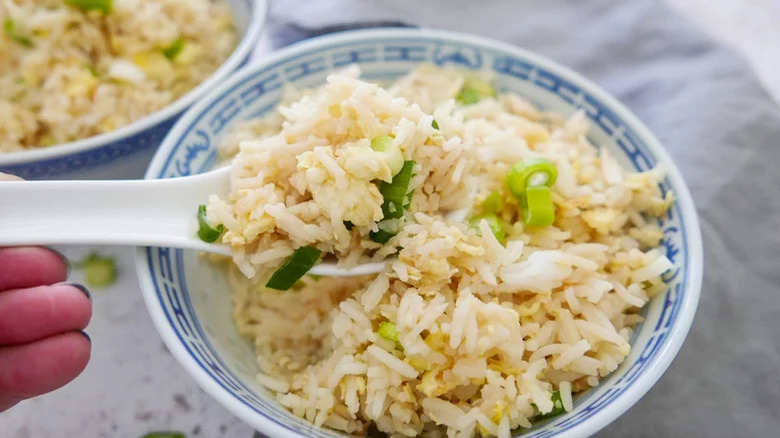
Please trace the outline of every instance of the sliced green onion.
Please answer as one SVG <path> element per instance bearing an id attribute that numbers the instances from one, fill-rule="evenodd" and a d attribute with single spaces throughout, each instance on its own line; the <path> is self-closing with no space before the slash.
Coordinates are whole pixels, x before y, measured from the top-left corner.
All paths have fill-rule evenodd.
<path id="1" fill-rule="evenodd" d="M 372 149 L 385 155 L 387 159 L 386 161 L 390 169 L 393 176 L 397 175 L 402 169 L 404 165 L 404 157 L 400 148 L 394 144 L 392 136 L 381 136 L 372 139 L 371 144 Z"/>
<path id="2" fill-rule="evenodd" d="M 394 342 L 397 349 L 404 350 L 399 340 L 399 334 L 396 326 L 394 323 L 385 321 L 381 323 L 379 328 L 376 333 L 383 338 L 388 340 Z"/>
<path id="3" fill-rule="evenodd" d="M 4 22 L 4 31 L 7 36 L 12 40 L 17 43 L 25 47 L 30 48 L 34 46 L 32 39 L 18 32 L 15 23 L 12 19 L 8 18 Z"/>
<path id="4" fill-rule="evenodd" d="M 473 77 L 466 79 L 460 91 L 456 97 L 456 100 L 463 105 L 470 105 L 478 102 L 484 98 L 497 96 L 495 89 L 489 82 Z"/>
<path id="5" fill-rule="evenodd" d="M 77 7 L 81 9 L 86 11 L 95 10 L 99 10 L 105 13 L 109 13 L 112 8 L 112 0 L 66 0 L 66 3 Z"/>
<path id="6" fill-rule="evenodd" d="M 181 432 L 167 431 L 161 431 L 157 432 L 152 432 L 145 435 L 140 438 L 186 438 L 185 434 Z"/>
<path id="7" fill-rule="evenodd" d="M 344 221 L 344 226 L 345 226 L 347 230 L 351 231 L 354 227 L 354 224 L 350 221 Z"/>
<path id="8" fill-rule="evenodd" d="M 384 219 L 399 218 L 403 217 L 404 206 L 407 202 L 407 197 L 415 163 L 414 161 L 405 161 L 400 171 L 395 175 L 390 183 L 382 182 L 380 185 L 379 190 L 383 198 L 382 210 Z"/>
<path id="9" fill-rule="evenodd" d="M 411 204 L 414 194 L 414 190 L 410 190 L 406 195 L 404 202 L 403 208 L 406 210 L 410 208 Z"/>
<path id="10" fill-rule="evenodd" d="M 477 103 L 481 99 L 481 95 L 477 91 L 470 89 L 462 89 L 456 97 L 456 100 L 460 103 L 464 105 L 469 105 Z"/>
<path id="11" fill-rule="evenodd" d="M 212 227 L 207 220 L 207 211 L 205 205 L 200 205 L 198 211 L 198 222 L 199 224 L 198 235 L 201 240 L 209 243 L 214 242 L 224 233 L 224 227 L 221 223 L 216 227 Z"/>
<path id="12" fill-rule="evenodd" d="M 102 256 L 96 253 L 90 253 L 84 260 L 76 265 L 84 271 L 84 277 L 86 282 L 89 286 L 102 288 L 107 287 L 114 283 L 117 277 L 117 268 L 114 258 Z"/>
<path id="13" fill-rule="evenodd" d="M 551 199 L 551 190 L 545 186 L 533 186 L 526 189 L 525 196 L 522 197 L 522 210 L 523 220 L 526 225 L 537 226 L 547 226 L 553 224 L 555 217 L 555 210 L 554 205 Z"/>
<path id="14" fill-rule="evenodd" d="M 392 137 L 388 136 L 380 136 L 372 139 L 370 146 L 373 150 L 381 152 L 386 152 L 391 149 L 394 145 Z"/>
<path id="15" fill-rule="evenodd" d="M 399 334 L 396 326 L 394 323 L 385 321 L 381 323 L 379 328 L 377 332 L 380 336 L 386 339 L 394 342 L 398 342 L 399 338 Z"/>
<path id="16" fill-rule="evenodd" d="M 377 225 L 379 229 L 376 231 L 369 232 L 369 237 L 372 241 L 383 244 L 387 243 L 389 240 L 399 232 L 403 221 L 399 219 L 388 219 L 379 222 Z"/>
<path id="17" fill-rule="evenodd" d="M 384 219 L 378 223 L 379 230 L 370 232 L 369 237 L 372 241 L 383 244 L 387 242 L 400 231 L 401 221 L 398 220 L 403 217 L 404 211 L 411 203 L 413 191 L 409 191 L 409 185 L 414 171 L 415 161 L 406 161 L 403 165 L 402 169 L 396 174 L 390 183 L 381 182 L 379 189 L 383 197 L 382 211 Z"/>
<path id="18" fill-rule="evenodd" d="M 475 217 L 470 220 L 472 227 L 479 229 L 479 225 L 482 219 L 487 221 L 490 228 L 496 238 L 499 242 L 503 243 L 506 237 L 506 231 L 503 222 L 498 218 L 496 214 L 490 213 Z"/>
<path id="19" fill-rule="evenodd" d="M 96 68 L 91 65 L 87 64 L 85 64 L 84 67 L 91 73 L 93 77 L 98 78 L 100 77 L 100 74 Z"/>
<path id="20" fill-rule="evenodd" d="M 487 97 L 496 96 L 496 90 L 490 82 L 483 80 L 477 77 L 469 77 L 465 82 L 465 87 L 477 91 L 481 95 Z"/>
<path id="21" fill-rule="evenodd" d="M 539 157 L 531 157 L 523 160 L 513 165 L 507 175 L 506 181 L 508 187 L 514 196 L 520 197 L 523 196 L 527 187 L 536 186 L 542 186 L 551 187 L 557 178 L 557 170 L 554 164 L 549 160 Z"/>
<path id="22" fill-rule="evenodd" d="M 320 257 L 322 252 L 315 248 L 307 246 L 296 249 L 292 256 L 274 273 L 266 284 L 266 287 L 279 290 L 288 290 L 312 268 L 316 264 Z"/>
<path id="23" fill-rule="evenodd" d="M 371 241 L 382 244 L 386 243 L 397 234 L 383 230 L 379 229 L 381 230 L 376 231 L 372 231 L 368 234 Z"/>
<path id="24" fill-rule="evenodd" d="M 180 54 L 183 49 L 185 44 L 185 40 L 179 37 L 165 49 L 163 49 L 163 53 L 166 58 L 172 61 Z"/>
<path id="25" fill-rule="evenodd" d="M 432 122 L 432 126 L 433 128 L 438 130 L 439 129 L 440 129 L 438 124 L 436 120 L 434 119 Z"/>
<path id="26" fill-rule="evenodd" d="M 539 413 L 534 417 L 534 421 L 540 421 L 552 418 L 562 414 L 566 412 L 562 400 L 561 395 L 559 391 L 553 391 L 551 399 L 553 403 L 553 407 L 551 411 L 543 414 Z M 538 410 L 536 406 L 533 407 Z"/>
<path id="27" fill-rule="evenodd" d="M 499 191 L 494 191 L 489 194 L 482 203 L 482 208 L 483 212 L 488 213 L 497 213 L 503 210 L 505 203 L 503 197 Z"/>

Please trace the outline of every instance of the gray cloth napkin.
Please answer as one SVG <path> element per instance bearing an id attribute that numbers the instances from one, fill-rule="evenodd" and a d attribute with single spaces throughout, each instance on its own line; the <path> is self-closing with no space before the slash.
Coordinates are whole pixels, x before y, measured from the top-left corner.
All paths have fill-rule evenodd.
<path id="1" fill-rule="evenodd" d="M 655 387 L 624 416 L 598 434 L 603 437 L 780 437 L 780 196 L 780 112 L 744 61 L 708 39 L 659 1 L 577 0 L 474 1 L 460 0 L 278 0 L 272 3 L 270 23 L 276 46 L 323 32 L 376 23 L 399 23 L 468 32 L 507 41 L 548 56 L 586 75 L 626 103 L 657 135 L 678 164 L 693 193 L 701 219 L 705 253 L 705 277 L 699 308 L 692 331 L 676 360 Z"/>

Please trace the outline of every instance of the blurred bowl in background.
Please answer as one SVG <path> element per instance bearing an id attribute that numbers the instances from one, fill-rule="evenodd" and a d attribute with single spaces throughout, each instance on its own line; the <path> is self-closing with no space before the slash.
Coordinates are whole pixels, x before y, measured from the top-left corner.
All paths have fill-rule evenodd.
<path id="1" fill-rule="evenodd" d="M 272 111 L 280 101 L 285 83 L 302 88 L 322 85 L 330 72 L 358 63 L 366 80 L 386 83 L 425 63 L 493 72 L 500 91 L 514 91 L 544 109 L 568 115 L 583 109 L 591 125 L 589 137 L 594 144 L 606 146 L 624 167 L 644 171 L 661 162 L 668 171 L 660 189 L 674 191 L 676 201 L 659 224 L 665 234 L 661 248 L 675 267 L 663 276 L 667 289 L 643 308 L 644 322 L 635 328 L 631 353 L 616 371 L 602 380 L 600 385 L 576 396 L 573 411 L 514 434 L 529 438 L 558 437 L 585 437 L 597 432 L 626 411 L 655 384 L 680 349 L 692 322 L 699 298 L 702 272 L 702 245 L 696 210 L 683 178 L 654 135 L 624 106 L 593 83 L 566 68 L 534 53 L 500 42 L 462 34 L 420 29 L 382 29 L 341 33 L 320 37 L 281 50 L 241 71 L 209 93 L 180 119 L 157 151 L 145 178 L 170 178 L 209 171 L 217 161 L 216 143 L 238 123 Z M 232 316 L 230 288 L 224 270 L 194 252 L 165 248 L 138 248 L 136 255 L 137 270 L 147 307 L 156 326 L 171 352 L 206 392 L 247 423 L 269 437 L 337 437 L 345 435 L 312 424 L 295 416 L 277 403 L 274 396 L 254 381 L 258 371 L 253 345 L 238 334 Z"/>
<path id="2" fill-rule="evenodd" d="M 267 0 L 227 0 L 232 11 L 240 38 L 237 46 L 223 64 L 198 86 L 164 108 L 114 131 L 63 144 L 10 153 L 0 153 L 0 172 L 11 173 L 27 179 L 117 179 L 142 177 L 147 166 L 157 147 L 181 114 L 210 90 L 227 79 L 234 71 L 246 63 L 259 38 L 266 16 Z"/>

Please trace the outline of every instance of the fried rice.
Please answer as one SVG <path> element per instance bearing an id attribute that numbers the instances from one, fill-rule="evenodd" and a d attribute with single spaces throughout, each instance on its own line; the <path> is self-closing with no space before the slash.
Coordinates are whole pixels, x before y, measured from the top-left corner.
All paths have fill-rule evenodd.
<path id="1" fill-rule="evenodd" d="M 0 40 L 0 153 L 56 145 L 112 131 L 163 108 L 203 81 L 225 61 L 237 44 L 237 33 L 229 6 L 225 0 L 118 0 L 101 2 L 110 6 L 108 11 L 97 9 L 83 10 L 78 4 L 102 3 L 55 0 L 0 0 L 0 23 L 4 25 Z"/>
<path id="2" fill-rule="evenodd" d="M 505 93 L 466 104 L 455 99 L 470 76 L 462 71 L 423 66 L 386 88 L 360 80 L 357 68 L 332 75 L 319 90 L 288 90 L 282 106 L 266 117 L 244 123 L 221 144 L 221 153 L 232 162 L 231 194 L 225 199 L 213 196 L 207 211 L 209 222 L 226 227 L 221 240 L 233 248 L 233 261 L 227 269 L 232 289 L 236 326 L 257 349 L 258 383 L 273 392 L 281 405 L 315 424 L 362 436 L 374 429 L 395 436 L 508 437 L 513 430 L 573 409 L 573 395 L 596 385 L 617 368 L 630 352 L 633 327 L 642 321 L 641 308 L 665 288 L 661 276 L 672 264 L 658 248 L 663 235 L 653 218 L 664 214 L 674 199 L 660 190 L 661 168 L 639 173 L 624 169 L 607 149 L 589 142 L 587 120 L 581 112 L 567 119 L 538 109 L 517 94 Z M 506 176 L 514 164 L 530 157 L 541 157 L 555 164 L 559 176 L 551 188 L 556 218 L 550 226 L 528 226 L 520 219 L 523 206 L 506 188 Z M 336 255 L 343 266 L 387 258 L 386 270 L 378 274 L 354 278 L 303 277 L 289 292 L 266 288 L 267 277 L 303 245 Z M 391 178 L 391 159 L 369 147 L 376 136 L 389 136 L 414 167 L 407 204 L 396 234 L 382 245 L 369 238 L 383 218 L 380 184 Z M 492 193 L 499 193 L 503 206 L 497 214 L 507 233 L 499 237 L 486 220 L 469 222 L 453 219 L 449 213 L 465 207 L 478 217 Z"/>

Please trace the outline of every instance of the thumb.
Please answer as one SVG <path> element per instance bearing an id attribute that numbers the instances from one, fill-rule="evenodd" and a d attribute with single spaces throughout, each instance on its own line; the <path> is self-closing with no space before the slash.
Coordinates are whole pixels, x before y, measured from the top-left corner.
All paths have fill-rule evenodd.
<path id="1" fill-rule="evenodd" d="M 0 181 L 20 181 L 23 179 L 14 175 L 4 173 L 0 172 Z"/>

